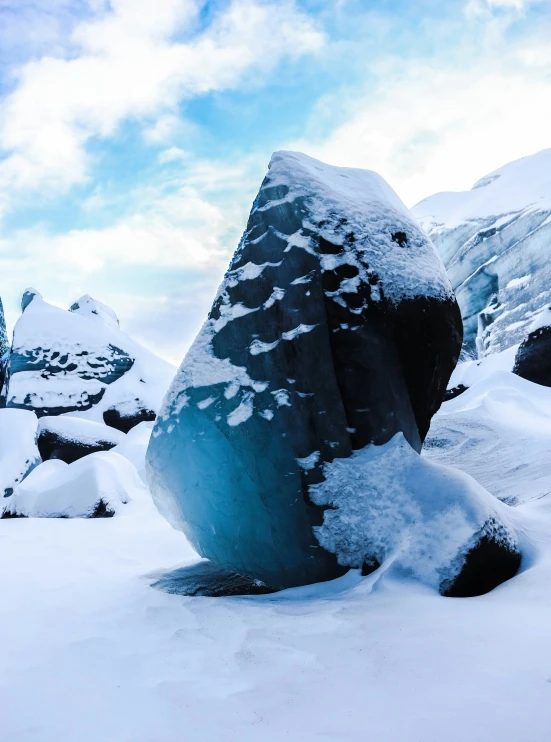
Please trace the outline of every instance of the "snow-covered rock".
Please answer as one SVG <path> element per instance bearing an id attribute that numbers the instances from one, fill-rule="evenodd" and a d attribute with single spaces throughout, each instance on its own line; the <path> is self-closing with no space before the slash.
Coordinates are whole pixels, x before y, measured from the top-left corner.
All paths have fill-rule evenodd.
<path id="1" fill-rule="evenodd" d="M 125 438 L 124 434 L 107 426 L 90 420 L 63 415 L 43 417 L 39 420 L 38 429 L 38 446 L 42 460 L 60 459 L 67 463 L 71 463 L 91 453 L 108 450 L 120 444 Z"/>
<path id="2" fill-rule="evenodd" d="M 519 347 L 515 358 L 514 373 L 533 382 L 546 386 L 551 386 L 551 306 L 547 306 L 537 315 L 529 329 L 528 334 Z"/>
<path id="3" fill-rule="evenodd" d="M 461 308 L 465 330 L 465 345 L 472 352 L 478 351 L 480 357 L 503 350 L 522 341 L 534 316 L 545 305 L 551 303 L 551 262 L 548 257 L 551 241 L 551 148 L 508 164 L 479 180 L 469 192 L 440 193 L 426 199 L 412 209 L 435 244 L 446 266 Z"/>
<path id="4" fill-rule="evenodd" d="M 136 413 L 132 420 L 126 419 L 127 427 L 144 419 L 141 410 L 156 411 L 174 373 L 173 367 L 141 346 L 120 330 L 116 316 L 111 309 L 87 296 L 81 298 L 67 311 L 46 303 L 36 290 L 26 290 L 22 301 L 23 313 L 15 325 L 13 344 L 9 358 L 4 393 L 7 407 L 32 410 L 40 417 L 68 413 L 80 415 L 104 423 L 103 413 L 110 409 L 133 409 Z"/>
<path id="5" fill-rule="evenodd" d="M 332 578 L 344 571 L 334 555 L 318 544 L 311 527 L 321 524 L 324 511 L 309 500 L 308 487 L 323 480 L 323 463 L 351 456 L 352 452 L 372 443 L 384 444 L 400 431 L 417 451 L 442 400 L 461 346 L 461 319 L 447 275 L 435 249 L 395 193 L 378 175 L 370 171 L 332 167 L 295 152 L 276 152 L 252 209 L 246 229 L 207 320 L 183 362 L 157 420 L 148 450 L 148 476 L 157 506 L 175 527 L 183 530 L 200 554 L 218 564 L 278 588 Z"/>
<path id="6" fill-rule="evenodd" d="M 521 559 L 513 522 L 513 510 L 498 501 L 468 474 L 434 463 L 418 455 L 399 433 L 384 446 L 367 446 L 346 459 L 337 459 L 324 466 L 325 481 L 310 488 L 310 496 L 316 504 L 325 508 L 323 524 L 315 528 L 320 544 L 337 555 L 340 564 L 370 572 L 388 560 L 401 569 L 448 596 L 461 597 L 484 594 L 517 573 Z"/>
<path id="7" fill-rule="evenodd" d="M 41 459 L 37 444 L 38 430 L 37 432 L 38 422 L 36 415 L 31 411 L 12 409 L 0 409 L 0 517 L 8 505 L 14 490 L 30 471 L 40 463 Z"/>
<path id="8" fill-rule="evenodd" d="M 134 466 L 124 457 L 110 451 L 93 453 L 70 464 L 58 459 L 47 461 L 36 467 L 15 490 L 13 495 L 10 499 L 7 511 L 11 517 L 50 517 L 73 518 L 110 517 L 119 512 L 121 507 L 128 502 L 133 491 L 143 489 L 143 484 Z"/>
<path id="9" fill-rule="evenodd" d="M 141 399 L 137 397 L 128 397 L 121 400 L 107 409 L 103 413 L 103 417 L 105 424 L 127 434 L 133 428 L 143 422 L 151 422 L 155 420 L 156 412 L 145 407 Z"/>

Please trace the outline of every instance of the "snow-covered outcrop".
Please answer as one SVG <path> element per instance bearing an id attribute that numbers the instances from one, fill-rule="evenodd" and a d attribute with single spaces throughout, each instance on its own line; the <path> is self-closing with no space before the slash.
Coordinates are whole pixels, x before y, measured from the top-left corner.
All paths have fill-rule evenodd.
<path id="1" fill-rule="evenodd" d="M 111 309 L 87 296 L 80 298 L 68 312 L 45 302 L 36 290 L 26 290 L 22 301 L 23 313 L 15 325 L 13 343 L 7 366 L 7 376 L 3 393 L 7 407 L 31 410 L 40 417 L 68 413 L 81 415 L 98 422 L 110 422 L 109 410 L 121 410 L 117 419 L 124 418 L 123 431 L 144 420 L 145 411 L 150 415 L 157 410 L 173 375 L 173 367 L 141 346 L 120 330 L 116 316 Z"/>
<path id="2" fill-rule="evenodd" d="M 323 464 L 348 457 L 371 443 L 384 444 L 400 431 L 418 452 L 434 415 L 440 404 L 461 346 L 461 319 L 449 281 L 435 249 L 390 187 L 375 172 L 332 167 L 296 152 L 276 152 L 252 209 L 246 229 L 207 320 L 180 368 L 157 420 L 148 450 L 148 477 L 158 507 L 174 526 L 183 530 L 200 554 L 220 565 L 278 588 L 332 578 L 344 571 L 334 554 L 319 545 L 312 527 L 322 524 L 324 509 L 310 500 L 309 487 L 323 481 Z"/>
<path id="3" fill-rule="evenodd" d="M 28 473 L 42 461 L 37 445 L 38 431 L 38 421 L 36 415 L 31 411 L 12 409 L 0 409 L 0 516 L 1 516 L 14 490 L 23 480 Z"/>
<path id="4" fill-rule="evenodd" d="M 110 451 L 93 453 L 70 464 L 58 459 L 47 461 L 36 467 L 15 490 L 6 511 L 9 517 L 54 517 L 71 518 L 110 517 L 119 512 L 120 508 L 129 501 L 131 492 L 143 489 L 143 484 L 134 466 L 123 456 Z"/>
<path id="5" fill-rule="evenodd" d="M 426 199 L 414 207 L 413 211 L 436 246 L 447 269 L 461 309 L 464 323 L 466 348 L 480 357 L 503 350 L 522 341 L 536 313 L 551 302 L 551 262 L 548 257 L 551 241 L 551 148 L 506 165 L 478 181 L 469 192 L 440 193 Z"/>
<path id="6" fill-rule="evenodd" d="M 36 289 L 27 289 L 21 303 L 23 314 L 15 325 L 13 347 L 3 356 L 6 375 L 2 396 L 5 408 L 0 410 L 0 513 L 5 517 L 29 516 L 64 517 L 114 514 L 137 481 L 143 486 L 145 452 L 152 423 L 145 430 L 143 420 L 152 420 L 173 375 L 174 368 L 135 342 L 121 330 L 114 310 L 88 296 L 82 297 L 66 311 L 46 303 Z M 122 452 L 107 458 L 96 455 L 116 447 Z"/>

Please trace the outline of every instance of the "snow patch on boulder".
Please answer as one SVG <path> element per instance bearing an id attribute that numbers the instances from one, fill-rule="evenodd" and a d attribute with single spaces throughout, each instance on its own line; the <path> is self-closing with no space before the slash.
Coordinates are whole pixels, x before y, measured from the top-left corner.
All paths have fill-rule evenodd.
<path id="1" fill-rule="evenodd" d="M 439 465 L 419 456 L 399 433 L 384 446 L 368 446 L 345 459 L 337 459 L 323 466 L 325 481 L 310 487 L 310 497 L 317 505 L 326 507 L 323 525 L 313 528 L 322 546 L 336 555 L 341 565 L 358 568 L 376 561 L 380 564 L 389 563 L 434 588 L 451 585 L 460 572 L 468 554 L 484 534 L 513 553 L 519 551 L 510 509 L 498 501 L 471 477 L 463 472 Z"/>

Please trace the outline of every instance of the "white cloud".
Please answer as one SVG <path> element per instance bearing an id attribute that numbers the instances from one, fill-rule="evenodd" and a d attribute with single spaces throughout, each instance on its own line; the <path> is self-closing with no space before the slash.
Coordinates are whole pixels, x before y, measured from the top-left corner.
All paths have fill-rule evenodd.
<path id="1" fill-rule="evenodd" d="M 186 151 L 174 146 L 161 151 L 158 156 L 158 160 L 160 164 L 166 164 L 171 162 L 180 161 L 184 161 L 189 158 L 190 154 Z"/>
<path id="2" fill-rule="evenodd" d="M 461 67 L 432 64 L 422 61 L 394 62 L 378 69 L 381 81 L 377 89 L 356 97 L 347 122 L 335 130 L 323 141 L 300 141 L 294 145 L 334 164 L 372 169 L 382 174 L 409 206 L 437 191 L 467 189 L 481 176 L 514 159 L 551 146 L 549 125 L 551 92 L 549 55 L 546 44 L 537 45 L 533 40 L 519 48 L 499 49 L 493 60 L 474 59 Z"/>
<path id="3" fill-rule="evenodd" d="M 481 16 L 485 14 L 490 14 L 494 11 L 503 12 L 523 13 L 531 6 L 541 4 L 548 0 L 468 0 L 465 9 L 468 16 Z"/>
<path id="4" fill-rule="evenodd" d="M 156 0 L 154 6 L 147 0 L 112 0 L 111 10 L 97 19 L 79 24 L 74 30 L 72 40 L 80 54 L 68 58 L 45 57 L 25 64 L 19 72 L 17 88 L 4 101 L 0 124 L 0 143 L 9 156 L 0 165 L 0 187 L 64 188 L 87 179 L 90 163 L 85 147 L 90 138 L 111 136 L 124 119 L 162 120 L 148 132 L 151 138 L 162 136 L 163 127 L 170 128 L 172 111 L 182 99 L 234 87 L 253 69 L 256 77 L 270 69 L 284 56 L 295 57 L 318 50 L 324 39 L 310 19 L 299 11 L 291 0 L 268 3 L 251 0 L 235 0 L 217 15 L 205 31 L 185 41 L 176 40 L 178 32 L 190 31 L 201 3 L 190 0 Z"/>
<path id="5" fill-rule="evenodd" d="M 194 284 L 191 290 L 183 288 L 179 291 L 146 297 L 138 296 L 134 293 L 114 292 L 103 292 L 98 298 L 115 308 L 123 329 L 153 351 L 178 366 L 204 321 L 212 305 L 219 282 L 219 278 L 211 277 L 211 279 Z"/>
<path id="6" fill-rule="evenodd" d="M 37 224 L 0 240 L 0 273 L 10 278 L 3 283 L 2 292 L 8 323 L 11 328 L 19 313 L 19 301 L 26 286 L 35 285 L 48 299 L 61 306 L 68 306 L 82 294 L 89 293 L 113 306 L 132 333 L 146 341 L 169 359 L 177 359 L 186 343 L 190 341 L 208 310 L 214 294 L 245 225 L 248 212 L 262 173 L 256 175 L 257 158 L 252 156 L 236 165 L 223 167 L 220 163 L 204 161 L 187 163 L 186 178 L 166 178 L 170 182 L 142 186 L 120 197 L 126 207 L 132 203 L 131 212 L 105 228 L 76 229 L 60 234 L 50 234 L 44 225 Z M 85 205 L 92 219 L 95 210 L 101 213 L 110 196 L 98 187 Z M 164 274 L 163 286 L 174 285 L 173 276 L 183 283 L 181 292 L 171 293 L 150 281 L 151 271 L 158 279 Z M 186 307 L 176 333 L 173 323 L 181 307 Z"/>

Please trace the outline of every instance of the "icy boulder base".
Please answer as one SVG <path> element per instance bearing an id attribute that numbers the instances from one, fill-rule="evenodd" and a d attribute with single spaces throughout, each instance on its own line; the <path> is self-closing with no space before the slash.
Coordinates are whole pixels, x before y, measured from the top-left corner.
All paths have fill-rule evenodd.
<path id="1" fill-rule="evenodd" d="M 518 349 L 515 360 L 514 373 L 528 380 L 541 385 L 551 387 L 551 306 L 541 311 L 530 327 L 528 334 Z"/>
<path id="2" fill-rule="evenodd" d="M 38 446 L 42 460 L 60 459 L 67 463 L 71 463 L 85 456 L 95 452 L 108 450 L 116 446 L 124 440 L 124 434 L 109 427 L 89 420 L 67 416 L 59 416 L 55 417 L 44 417 L 40 419 L 38 427 Z"/>
<path id="3" fill-rule="evenodd" d="M 449 273 L 463 315 L 466 348 L 482 356 L 501 351 L 523 340 L 536 312 L 551 301 L 551 262 L 548 257 L 551 240 L 551 148 L 508 164 L 479 180 L 469 192 L 440 193 L 426 199 L 414 207 L 413 211 L 435 244 Z"/>
<path id="4" fill-rule="evenodd" d="M 110 517 L 116 514 L 129 499 L 129 492 L 143 489 L 143 485 L 134 466 L 124 457 L 112 452 L 97 452 L 70 464 L 57 460 L 47 461 L 36 467 L 16 489 L 10 501 L 7 513 L 8 517 L 50 517 L 73 518 Z"/>
<path id="5" fill-rule="evenodd" d="M 366 573 L 383 564 L 413 576 L 449 597 L 467 597 L 484 594 L 516 574 L 520 566 L 521 557 L 512 523 L 512 510 L 498 501 L 471 477 L 465 473 L 439 465 L 419 456 L 404 439 L 402 434 L 398 434 L 384 446 L 368 446 L 346 459 L 338 459 L 324 466 L 325 481 L 310 488 L 311 497 L 316 504 L 326 508 L 323 524 L 315 529 L 320 543 L 336 555 L 342 565 L 360 568 Z"/>
<path id="6" fill-rule="evenodd" d="M 183 530 L 199 553 L 219 566 L 279 588 L 332 579 L 346 570 L 335 555 L 319 544 L 312 528 L 322 524 L 324 508 L 311 501 L 308 488 L 323 481 L 323 465 L 372 443 L 384 444 L 400 431 L 417 451 L 440 404 L 461 347 L 462 332 L 459 311 L 443 266 L 432 245 L 391 188 L 375 172 L 331 167 L 296 152 L 276 152 L 252 209 L 246 229 L 207 320 L 180 368 L 157 420 L 148 450 L 148 477 L 158 508 L 176 528 Z"/>

